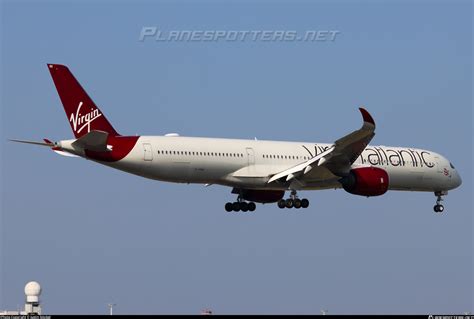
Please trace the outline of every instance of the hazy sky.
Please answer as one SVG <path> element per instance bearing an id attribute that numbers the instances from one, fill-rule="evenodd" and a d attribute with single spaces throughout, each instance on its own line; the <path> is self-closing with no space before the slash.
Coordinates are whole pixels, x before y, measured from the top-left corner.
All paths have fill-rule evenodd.
<path id="1" fill-rule="evenodd" d="M 296 2 L 292 1 L 161 2 L 129 1 L 39 2 L 1 1 L 1 274 L 0 309 L 15 309 L 23 304 L 23 287 L 29 279 L 41 282 L 43 307 L 47 314 L 107 314 L 107 303 L 115 302 L 114 314 L 196 314 L 206 307 L 220 314 L 316 314 L 325 308 L 331 314 L 396 313 L 460 313 L 473 310 L 472 65 L 472 2 L 448 1 L 349 2 L 339 1 Z M 431 193 L 390 192 L 381 197 L 367 199 L 338 190 L 300 192 L 312 202 L 307 210 L 279 210 L 275 204 L 259 205 L 253 214 L 225 213 L 224 203 L 236 199 L 227 187 L 163 183 L 134 176 L 84 160 L 61 157 L 44 148 L 7 142 L 8 138 L 65 140 L 73 136 L 45 63 L 66 63 L 120 134 L 160 135 L 177 131 L 180 135 L 318 142 L 331 142 L 362 125 L 357 107 L 364 105 L 372 114 L 378 126 L 371 144 L 415 147 L 432 150 L 449 158 L 460 172 L 464 184 L 446 197 L 444 214 L 434 214 L 435 196 Z M 154 26 L 166 33 L 175 30 L 251 30 L 284 31 L 331 30 L 339 32 L 333 41 L 170 41 L 138 40 L 143 26 Z"/>

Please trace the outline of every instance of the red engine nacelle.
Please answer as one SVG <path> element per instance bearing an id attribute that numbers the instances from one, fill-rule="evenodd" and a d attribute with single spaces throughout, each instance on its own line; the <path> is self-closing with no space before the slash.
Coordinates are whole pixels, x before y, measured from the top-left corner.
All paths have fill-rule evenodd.
<path id="1" fill-rule="evenodd" d="M 242 193 L 242 198 L 246 200 L 261 203 L 271 203 L 276 202 L 283 198 L 285 192 L 283 191 L 267 190 L 244 190 Z"/>
<path id="2" fill-rule="evenodd" d="M 341 180 L 341 184 L 346 191 L 352 194 L 364 196 L 376 196 L 383 195 L 388 190 L 389 182 L 389 178 L 388 173 L 384 170 L 379 168 L 373 167 L 365 167 L 361 168 L 357 168 L 350 171 L 349 175 Z"/>

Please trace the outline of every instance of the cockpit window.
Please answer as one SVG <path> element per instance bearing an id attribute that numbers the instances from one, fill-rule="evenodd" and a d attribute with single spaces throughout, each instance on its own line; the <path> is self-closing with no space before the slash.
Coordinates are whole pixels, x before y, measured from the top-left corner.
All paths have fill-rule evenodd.
<path id="1" fill-rule="evenodd" d="M 451 168 L 454 169 L 455 169 L 455 168 L 451 162 L 450 164 Z"/>

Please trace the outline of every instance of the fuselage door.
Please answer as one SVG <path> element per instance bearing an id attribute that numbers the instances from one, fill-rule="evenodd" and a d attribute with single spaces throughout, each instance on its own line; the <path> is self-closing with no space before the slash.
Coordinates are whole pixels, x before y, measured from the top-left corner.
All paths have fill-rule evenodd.
<path id="1" fill-rule="evenodd" d="M 255 159 L 254 150 L 251 148 L 246 148 L 246 150 L 248 161 L 248 165 L 251 166 L 249 165 L 254 165 L 255 163 Z"/>
<path id="2" fill-rule="evenodd" d="M 144 149 L 143 160 L 146 161 L 152 161 L 153 159 L 152 147 L 150 143 L 143 143 L 143 151 Z"/>

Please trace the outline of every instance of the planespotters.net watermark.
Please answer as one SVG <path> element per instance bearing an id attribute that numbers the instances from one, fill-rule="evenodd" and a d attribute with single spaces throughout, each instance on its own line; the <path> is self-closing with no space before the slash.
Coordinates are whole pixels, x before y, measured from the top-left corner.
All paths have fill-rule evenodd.
<path id="1" fill-rule="evenodd" d="M 174 42 L 217 42 L 221 41 L 226 42 L 262 41 L 267 42 L 334 42 L 341 32 L 337 30 L 307 30 L 301 33 L 294 30 L 176 30 L 164 31 L 155 26 L 143 26 L 139 35 L 139 41 Z"/>

